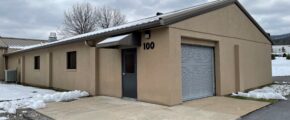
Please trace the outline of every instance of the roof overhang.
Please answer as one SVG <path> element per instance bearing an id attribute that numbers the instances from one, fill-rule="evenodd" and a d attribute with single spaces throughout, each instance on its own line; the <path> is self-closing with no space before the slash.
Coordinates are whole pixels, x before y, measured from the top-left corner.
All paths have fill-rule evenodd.
<path id="1" fill-rule="evenodd" d="M 219 0 L 214 2 L 199 6 L 195 8 L 190 9 L 179 12 L 173 14 L 156 16 L 129 23 L 114 27 L 98 31 L 88 33 L 61 40 L 43 45 L 10 53 L 5 54 L 5 55 L 9 55 L 19 53 L 30 51 L 41 48 L 46 48 L 58 45 L 62 45 L 70 43 L 99 39 L 100 38 L 105 38 L 120 35 L 129 34 L 133 32 L 140 31 L 157 27 L 165 26 L 184 20 L 188 18 L 193 17 L 225 7 L 232 4 L 236 4 L 246 15 L 269 41 L 272 43 L 272 42 L 269 36 L 263 29 L 244 8 L 237 0 Z M 106 45 L 109 46 L 113 46 L 113 43 L 110 45 Z M 115 45 L 115 47 L 119 47 L 117 46 Z"/>
<path id="2" fill-rule="evenodd" d="M 141 35 L 137 33 L 130 33 L 132 34 L 128 34 L 112 37 L 108 38 L 96 44 L 96 47 L 99 48 L 131 48 L 140 46 L 141 39 Z"/>

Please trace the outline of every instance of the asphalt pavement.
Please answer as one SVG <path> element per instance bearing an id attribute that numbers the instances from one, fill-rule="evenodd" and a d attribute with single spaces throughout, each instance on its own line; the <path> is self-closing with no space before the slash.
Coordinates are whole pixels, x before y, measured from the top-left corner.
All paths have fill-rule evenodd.
<path id="1" fill-rule="evenodd" d="M 283 100 L 279 102 L 265 107 L 261 109 L 251 113 L 241 118 L 241 120 L 290 120 L 290 97 L 288 97 L 288 100 Z M 273 80 L 276 82 L 281 82 L 279 83 L 286 82 L 290 83 L 290 76 L 285 76 L 281 77 L 273 77 Z"/>

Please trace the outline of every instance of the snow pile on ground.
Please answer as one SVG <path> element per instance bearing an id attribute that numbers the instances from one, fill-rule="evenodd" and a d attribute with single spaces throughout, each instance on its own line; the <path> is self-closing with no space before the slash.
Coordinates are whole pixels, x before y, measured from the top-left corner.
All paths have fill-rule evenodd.
<path id="1" fill-rule="evenodd" d="M 45 103 L 49 102 L 53 102 L 66 101 L 77 99 L 81 97 L 84 97 L 89 95 L 87 92 L 83 91 L 78 91 L 78 90 L 67 92 L 57 92 L 53 90 L 43 89 L 32 87 L 25 86 L 13 84 L 6 84 L 0 83 L 0 113 L 3 113 L 2 108 L 5 112 L 14 113 L 15 113 L 17 108 L 31 108 L 36 109 L 45 107 Z"/>
<path id="2" fill-rule="evenodd" d="M 72 100 L 77 99 L 81 97 L 85 97 L 89 95 L 87 92 L 83 91 L 75 90 L 76 91 L 64 92 L 58 92 L 51 94 L 46 94 L 42 95 L 40 94 L 36 95 L 31 98 L 27 98 L 19 100 L 16 100 L 4 102 L 0 102 L 0 108 L 9 113 L 15 113 L 16 111 L 16 109 L 23 108 L 29 108 L 36 109 L 43 108 L 47 105 L 44 103 L 51 102 L 55 102 Z"/>
<path id="3" fill-rule="evenodd" d="M 67 101 L 77 99 L 81 97 L 85 97 L 90 95 L 86 92 L 84 91 L 74 90 L 76 91 L 62 92 L 58 92 L 54 94 L 38 95 L 34 96 L 33 99 L 42 100 L 45 102 L 54 102 Z"/>
<path id="4" fill-rule="evenodd" d="M 7 120 L 7 118 L 5 117 L 0 117 L 0 120 Z"/>
<path id="5" fill-rule="evenodd" d="M 284 57 L 276 57 L 276 59 L 274 60 L 272 60 L 272 76 L 290 76 L 290 60 L 286 60 L 286 58 Z"/>
<path id="6" fill-rule="evenodd" d="M 3 101 L 15 100 L 19 99 L 30 98 L 33 96 L 40 94 L 40 95 L 47 94 L 52 94 L 56 92 L 56 91 L 46 89 L 42 89 L 38 88 L 25 86 L 13 84 L 4 84 L 0 83 L 0 93 L 1 91 L 0 98 L 0 102 Z"/>
<path id="7" fill-rule="evenodd" d="M 262 99 L 277 99 L 286 100 L 288 99 L 284 96 L 286 96 L 290 94 L 290 85 L 285 84 L 281 85 L 283 84 L 274 84 L 276 85 L 272 85 L 268 87 L 266 87 L 259 89 L 254 90 L 247 93 L 241 92 L 236 93 L 238 94 L 233 93 L 232 96 L 238 96 L 251 98 Z"/>
<path id="8" fill-rule="evenodd" d="M 6 111 L 0 110 L 0 115 L 2 113 L 6 113 Z"/>

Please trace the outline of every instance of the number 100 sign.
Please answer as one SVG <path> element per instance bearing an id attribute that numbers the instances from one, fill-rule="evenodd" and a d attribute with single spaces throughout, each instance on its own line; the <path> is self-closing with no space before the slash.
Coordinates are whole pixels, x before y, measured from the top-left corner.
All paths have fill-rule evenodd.
<path id="1" fill-rule="evenodd" d="M 142 44 L 144 45 L 143 46 L 144 50 L 148 50 L 156 48 L 155 47 L 155 43 L 153 42 L 146 42 Z"/>

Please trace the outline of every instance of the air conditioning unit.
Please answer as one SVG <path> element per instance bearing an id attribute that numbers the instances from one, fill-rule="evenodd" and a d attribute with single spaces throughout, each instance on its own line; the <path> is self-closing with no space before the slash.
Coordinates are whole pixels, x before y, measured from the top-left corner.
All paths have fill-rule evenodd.
<path id="1" fill-rule="evenodd" d="M 15 70 L 5 70 L 5 82 L 16 82 L 17 80 L 17 71 Z"/>

